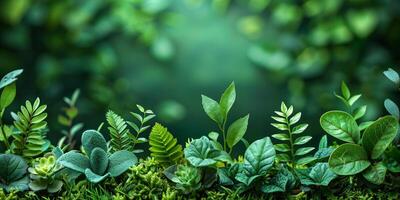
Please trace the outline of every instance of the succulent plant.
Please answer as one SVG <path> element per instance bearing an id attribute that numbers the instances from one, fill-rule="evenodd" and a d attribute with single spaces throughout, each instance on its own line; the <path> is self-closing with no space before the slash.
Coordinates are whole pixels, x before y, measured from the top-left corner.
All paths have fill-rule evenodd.
<path id="1" fill-rule="evenodd" d="M 61 165 L 56 162 L 56 157 L 53 155 L 48 155 L 48 156 L 40 158 L 34 163 L 34 167 L 27 168 L 30 173 L 30 175 L 31 181 L 29 185 L 30 189 L 34 191 L 46 190 L 50 193 L 54 193 L 59 191 L 62 187 L 63 183 L 57 175 L 57 173 L 62 167 Z"/>
<path id="2" fill-rule="evenodd" d="M 15 190 L 23 191 L 28 189 L 29 178 L 26 174 L 27 172 L 27 168 L 28 168 L 27 164 L 23 158 L 19 156 L 11 154 L 0 154 L 0 187 L 8 192 Z"/>
<path id="3" fill-rule="evenodd" d="M 86 155 L 73 151 L 67 153 L 61 156 L 58 160 L 59 163 L 65 167 L 84 174 L 89 181 L 93 183 L 96 183 L 100 182 L 109 176 L 114 177 L 121 175 L 124 172 L 130 167 L 136 164 L 138 160 L 134 153 L 124 150 L 115 152 L 109 156 L 108 150 L 107 143 L 105 139 L 102 134 L 97 131 L 93 130 L 86 130 L 82 135 L 81 142 Z"/>
<path id="4" fill-rule="evenodd" d="M 191 166 L 185 165 L 177 165 L 179 166 L 174 165 L 166 169 L 164 173 L 172 182 L 176 183 L 176 187 L 184 192 L 184 193 L 188 194 L 196 191 L 200 189 L 202 185 L 202 181 L 201 183 L 202 178 L 200 169 Z"/>

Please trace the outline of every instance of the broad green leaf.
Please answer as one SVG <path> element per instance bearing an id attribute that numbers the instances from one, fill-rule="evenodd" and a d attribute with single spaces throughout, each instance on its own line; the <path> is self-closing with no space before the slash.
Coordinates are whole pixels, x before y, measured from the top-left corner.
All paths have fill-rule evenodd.
<path id="1" fill-rule="evenodd" d="M 109 167 L 108 171 L 111 177 L 115 177 L 120 175 L 138 162 L 138 160 L 134 153 L 124 150 L 120 151 L 118 151 L 112 154 L 109 158 Z"/>
<path id="2" fill-rule="evenodd" d="M 224 120 L 224 116 L 222 112 L 223 112 L 219 104 L 214 100 L 204 95 L 202 95 L 202 105 L 204 110 L 208 116 L 220 126 L 221 126 Z"/>
<path id="3" fill-rule="evenodd" d="M 236 97 L 235 85 L 233 81 L 226 90 L 225 90 L 220 99 L 220 104 L 219 102 L 221 109 L 222 113 L 226 116 L 225 117 L 227 116 L 229 112 L 235 101 Z"/>
<path id="4" fill-rule="evenodd" d="M 242 139 L 246 132 L 248 124 L 249 115 L 247 115 L 244 117 L 239 119 L 232 123 L 228 129 L 227 134 L 226 141 L 229 147 L 230 148 L 231 148 L 235 145 Z"/>
<path id="5" fill-rule="evenodd" d="M 91 168 L 96 174 L 103 175 L 105 171 L 106 171 L 108 167 L 109 161 L 107 153 L 102 149 L 98 147 L 97 147 L 93 149 L 91 154 L 90 157 L 90 164 Z"/>
<path id="6" fill-rule="evenodd" d="M 363 173 L 364 178 L 370 182 L 374 184 L 380 185 L 381 184 L 384 182 L 387 169 L 383 162 L 379 162 L 379 163 L 372 165 L 366 170 Z"/>
<path id="7" fill-rule="evenodd" d="M 294 176 L 287 168 L 283 167 L 279 170 L 279 171 L 272 179 L 268 184 L 264 184 L 261 189 L 263 192 L 268 194 L 269 193 L 281 192 L 285 192 L 293 187 L 296 181 L 296 180 Z"/>
<path id="8" fill-rule="evenodd" d="M 0 101 L 0 109 L 4 109 L 10 105 L 13 101 L 16 95 L 16 84 L 14 83 L 11 84 L 5 87 L 1 94 Z"/>
<path id="9" fill-rule="evenodd" d="M 395 138 L 398 130 L 398 123 L 396 118 L 392 116 L 386 116 L 381 118 L 376 121 L 365 130 L 362 140 L 362 144 L 369 154 L 372 159 L 376 159 L 382 155 L 382 154 Z"/>
<path id="10" fill-rule="evenodd" d="M 313 185 L 324 186 L 328 186 L 331 181 L 337 177 L 337 175 L 329 168 L 328 163 L 317 163 L 316 165 L 311 168 L 307 169 L 309 170 L 300 171 L 300 180 L 303 186 L 304 185 Z"/>
<path id="11" fill-rule="evenodd" d="M 274 163 L 276 153 L 272 143 L 269 137 L 265 137 L 265 138 L 257 140 L 250 145 L 245 152 L 244 158 L 243 171 L 236 175 L 236 179 L 244 184 L 249 185 L 259 177 L 264 176 L 273 165 Z"/>
<path id="12" fill-rule="evenodd" d="M 98 183 L 102 181 L 110 175 L 111 174 L 107 173 L 104 175 L 99 175 L 95 173 L 89 168 L 87 168 L 84 173 L 85 173 L 85 175 L 89 181 L 89 182 L 94 183 Z"/>
<path id="13" fill-rule="evenodd" d="M 17 69 L 19 70 L 15 70 L 10 72 L 3 77 L 0 81 L 0 89 L 1 89 L 6 86 L 12 83 L 17 80 L 17 76 L 18 76 L 24 71 L 21 69 Z"/>
<path id="14" fill-rule="evenodd" d="M 392 115 L 398 118 L 400 118 L 400 112 L 398 107 L 397 104 L 396 104 L 392 101 L 393 100 L 387 99 L 384 101 L 384 105 L 387 111 Z"/>
<path id="15" fill-rule="evenodd" d="M 391 68 L 389 68 L 389 69 L 383 72 L 386 77 L 393 82 L 397 84 L 400 84 L 400 79 L 399 75 L 396 71 Z"/>
<path id="16" fill-rule="evenodd" d="M 89 159 L 82 154 L 71 151 L 67 153 L 62 155 L 57 161 L 58 162 L 65 167 L 66 167 L 75 171 L 77 171 L 81 173 L 85 173 L 85 169 L 90 167 L 90 163 Z"/>
<path id="17" fill-rule="evenodd" d="M 335 149 L 332 153 L 329 159 L 329 166 L 332 171 L 339 175 L 352 175 L 357 174 L 363 171 L 371 165 L 368 159 L 368 155 L 362 146 L 355 144 L 344 144 Z"/>
<path id="18" fill-rule="evenodd" d="M 231 158 L 229 156 L 226 152 L 215 149 L 210 140 L 205 136 L 204 136 L 199 139 L 196 139 L 192 141 L 188 147 L 184 149 L 185 158 L 194 166 L 196 167 L 200 167 L 211 166 L 217 163 L 217 161 L 223 161 L 230 162 Z"/>
<path id="19" fill-rule="evenodd" d="M 0 179 L 2 180 L 0 183 L 10 184 L 24 177 L 27 171 L 28 166 L 24 159 L 21 157 L 16 155 L 10 154 L 0 154 Z"/>
<path id="20" fill-rule="evenodd" d="M 360 132 L 357 124 L 353 117 L 349 114 L 345 112 L 341 111 L 329 111 L 321 116 L 320 122 L 321 126 L 324 130 L 325 131 L 332 136 L 343 141 L 353 143 L 357 143 L 360 139 Z"/>
<path id="21" fill-rule="evenodd" d="M 91 153 L 94 148 L 98 147 L 102 149 L 106 152 L 108 151 L 107 144 L 105 139 L 101 133 L 97 131 L 93 130 L 88 130 L 83 133 L 81 138 L 82 144 L 83 147 L 87 155 L 90 156 Z"/>

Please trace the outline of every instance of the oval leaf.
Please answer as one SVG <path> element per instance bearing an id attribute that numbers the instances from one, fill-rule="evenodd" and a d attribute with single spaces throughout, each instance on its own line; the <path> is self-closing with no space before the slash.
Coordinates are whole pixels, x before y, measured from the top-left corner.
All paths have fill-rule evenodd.
<path id="1" fill-rule="evenodd" d="M 324 130 L 325 131 L 332 136 L 343 141 L 353 143 L 358 143 L 358 142 L 360 138 L 360 132 L 357 124 L 353 117 L 349 114 L 345 112 L 341 111 L 331 111 L 322 115 L 320 121 L 321 126 Z"/>
<path id="2" fill-rule="evenodd" d="M 218 124 L 221 125 L 222 125 L 224 117 L 220 106 L 216 101 L 204 95 L 202 95 L 202 105 L 204 110 L 209 117 Z"/>
<path id="3" fill-rule="evenodd" d="M 226 140 L 229 147 L 231 148 L 239 142 L 243 137 L 244 136 L 247 129 L 248 123 L 249 115 L 246 115 L 246 116 L 237 120 L 233 123 L 231 125 L 228 129 L 227 136 Z"/>
<path id="4" fill-rule="evenodd" d="M 352 175 L 357 174 L 363 171 L 372 164 L 368 161 L 368 157 L 367 153 L 362 146 L 355 144 L 344 144 L 335 149 L 331 155 L 329 159 L 329 166 L 331 170 L 340 175 Z"/>
<path id="5" fill-rule="evenodd" d="M 396 136 L 398 128 L 398 123 L 396 118 L 392 116 L 386 116 L 379 119 L 369 126 L 365 131 L 363 135 L 362 144 L 369 154 L 372 159 L 377 159 L 386 149 L 389 146 Z"/>

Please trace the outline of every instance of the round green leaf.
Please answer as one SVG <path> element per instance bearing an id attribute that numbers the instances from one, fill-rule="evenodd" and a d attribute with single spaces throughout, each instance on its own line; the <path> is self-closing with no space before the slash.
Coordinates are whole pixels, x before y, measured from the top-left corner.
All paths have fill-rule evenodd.
<path id="1" fill-rule="evenodd" d="M 360 139 L 360 132 L 357 124 L 353 117 L 349 114 L 345 112 L 341 111 L 329 111 L 321 116 L 320 122 L 321 126 L 324 130 L 325 131 L 332 136 L 343 141 L 353 143 L 357 143 Z"/>
<path id="2" fill-rule="evenodd" d="M 86 171 L 84 170 L 90 167 L 90 164 L 89 159 L 82 154 L 75 152 L 71 151 L 61 156 L 57 161 L 62 165 L 67 168 L 83 173 Z"/>
<path id="3" fill-rule="evenodd" d="M 329 166 L 336 174 L 343 175 L 352 175 L 357 174 L 363 171 L 372 164 L 368 161 L 368 157 L 367 153 L 362 146 L 355 144 L 344 144 L 335 149 L 332 153 L 329 159 Z"/>
<path id="4" fill-rule="evenodd" d="M 372 159 L 377 159 L 386 149 L 389 146 L 396 136 L 398 128 L 398 123 L 396 118 L 392 116 L 386 116 L 379 119 L 369 126 L 365 131 L 363 135 L 362 144 L 369 154 Z"/>
<path id="5" fill-rule="evenodd" d="M 120 151 L 118 151 L 113 154 L 109 157 L 109 167 L 108 171 L 111 177 L 115 177 L 120 175 L 138 162 L 138 160 L 134 153 L 124 150 Z"/>
<path id="6" fill-rule="evenodd" d="M 82 138 L 81 139 L 82 145 L 87 155 L 90 156 L 91 153 L 94 148 L 98 147 L 102 149 L 106 152 L 107 152 L 107 144 L 105 139 L 101 133 L 95 130 L 87 130 L 82 134 Z"/>
<path id="7" fill-rule="evenodd" d="M 94 148 L 90 156 L 90 167 L 93 171 L 93 172 L 97 174 L 102 175 L 104 174 L 108 167 L 109 162 L 107 154 L 103 149 L 97 147 L 95 148 Z"/>

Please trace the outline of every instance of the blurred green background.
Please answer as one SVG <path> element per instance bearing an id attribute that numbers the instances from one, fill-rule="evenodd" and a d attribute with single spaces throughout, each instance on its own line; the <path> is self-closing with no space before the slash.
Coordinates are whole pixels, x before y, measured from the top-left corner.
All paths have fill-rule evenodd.
<path id="1" fill-rule="evenodd" d="M 202 110 L 200 94 L 206 94 L 216 100 L 231 81 L 235 81 L 238 96 L 231 115 L 231 121 L 250 112 L 249 128 L 246 137 L 250 140 L 277 133 L 269 124 L 274 110 L 278 109 L 281 101 L 285 101 L 304 113 L 304 121 L 311 124 L 309 131 L 314 135 L 321 135 L 323 131 L 319 127 L 319 116 L 328 109 L 340 108 L 341 104 L 332 94 L 339 90 L 341 80 L 346 81 L 354 92 L 364 94 L 361 102 L 368 105 L 367 119 L 373 119 L 384 113 L 383 100 L 387 97 L 396 98 L 394 89 L 381 73 L 388 67 L 399 69 L 400 19 L 400 0 L 205 0 L 66 0 L 62 1 L 40 0 L 1 0 L 0 5 L 0 75 L 14 69 L 23 67 L 25 71 L 18 82 L 17 89 L 18 102 L 10 109 L 15 111 L 26 98 L 32 100 L 38 95 L 49 107 L 50 137 L 54 140 L 60 137 L 60 127 L 57 122 L 57 117 L 64 105 L 62 98 L 71 95 L 75 88 L 81 88 L 81 97 L 78 103 L 80 114 L 77 120 L 85 123 L 85 128 L 95 128 L 105 120 L 105 112 L 110 108 L 127 119 L 133 120 L 128 111 L 134 111 L 137 103 L 155 111 L 158 121 L 163 123 L 184 142 L 188 137 L 196 137 L 217 129 Z"/>

